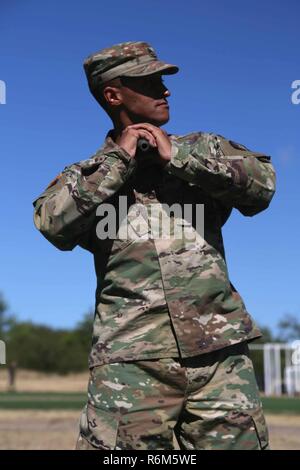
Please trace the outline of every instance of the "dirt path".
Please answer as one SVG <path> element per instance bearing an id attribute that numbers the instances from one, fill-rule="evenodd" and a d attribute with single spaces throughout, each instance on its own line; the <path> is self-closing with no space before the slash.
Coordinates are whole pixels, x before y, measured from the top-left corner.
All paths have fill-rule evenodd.
<path id="1" fill-rule="evenodd" d="M 50 450 L 57 449 L 74 449 L 78 430 L 78 422 L 80 415 L 80 411 L 43 411 L 21 410 L 0 410 L 0 449 L 13 450 L 11 449 L 41 450 L 46 449 Z"/>
<path id="2" fill-rule="evenodd" d="M 63 375 L 44 373 L 26 370 L 18 370 L 16 376 L 16 391 L 21 392 L 86 392 L 88 380 L 88 371 L 81 373 Z M 0 391 L 8 391 L 8 377 L 6 367 L 0 367 Z"/>
<path id="3" fill-rule="evenodd" d="M 270 435 L 270 442 L 272 450 L 300 450 L 300 416 L 282 415 L 268 415 L 267 413 L 266 418 L 268 424 Z"/>

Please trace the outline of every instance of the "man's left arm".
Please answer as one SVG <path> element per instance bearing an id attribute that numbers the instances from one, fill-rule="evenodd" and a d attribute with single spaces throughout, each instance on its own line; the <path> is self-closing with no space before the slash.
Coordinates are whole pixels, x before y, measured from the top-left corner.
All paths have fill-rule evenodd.
<path id="1" fill-rule="evenodd" d="M 237 208 L 243 215 L 252 216 L 262 211 L 268 207 L 275 191 L 276 182 L 275 173 L 270 157 L 262 153 L 253 152 L 241 145 L 214 134 L 199 133 L 199 138 L 192 145 L 182 140 L 172 140 L 171 159 L 164 166 L 165 171 L 200 187 L 211 196 L 221 201 L 224 205 Z"/>

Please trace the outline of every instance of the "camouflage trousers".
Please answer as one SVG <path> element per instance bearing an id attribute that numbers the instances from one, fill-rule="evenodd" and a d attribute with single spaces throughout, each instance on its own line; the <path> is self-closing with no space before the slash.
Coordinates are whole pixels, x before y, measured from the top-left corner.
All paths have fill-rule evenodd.
<path id="1" fill-rule="evenodd" d="M 210 449 L 247 450 L 268 449 L 268 435 L 247 343 L 241 343 L 215 352 L 186 359 L 176 358 L 166 358 L 106 364 L 94 367 L 91 372 L 88 388 L 88 401 L 81 415 L 80 428 L 76 449 L 81 450 L 95 449 L 102 450 L 159 450 L 163 449 L 200 450 Z"/>

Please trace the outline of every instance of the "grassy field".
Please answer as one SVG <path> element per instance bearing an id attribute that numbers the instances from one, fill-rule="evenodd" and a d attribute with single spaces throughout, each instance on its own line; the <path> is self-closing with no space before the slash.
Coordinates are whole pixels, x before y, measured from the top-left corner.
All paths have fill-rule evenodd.
<path id="1" fill-rule="evenodd" d="M 73 393 L 69 392 L 0 392 L 0 409 L 22 409 L 45 410 L 80 410 L 83 406 L 87 397 L 86 393 L 78 392 Z M 277 414 L 283 414 L 298 415 L 300 420 L 300 402 L 299 398 L 276 397 L 262 397 L 263 406 L 266 413 Z"/>
<path id="2" fill-rule="evenodd" d="M 281 397 L 262 397 L 263 406 L 265 413 L 279 414 L 283 414 L 298 415 L 300 422 L 300 401 L 299 397 L 297 398 Z"/>
<path id="3" fill-rule="evenodd" d="M 69 393 L 53 392 L 49 393 L 45 392 L 0 392 L 0 409 L 8 409 L 12 410 L 17 409 L 50 410 L 78 410 L 82 408 L 86 399 L 86 394 L 78 392 L 76 393 Z"/>

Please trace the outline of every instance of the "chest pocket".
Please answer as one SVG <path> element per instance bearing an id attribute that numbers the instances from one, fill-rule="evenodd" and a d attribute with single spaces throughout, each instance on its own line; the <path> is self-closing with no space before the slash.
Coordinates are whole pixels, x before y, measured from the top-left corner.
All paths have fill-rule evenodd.
<path id="1" fill-rule="evenodd" d="M 202 206 L 204 213 L 204 222 L 208 229 L 214 229 L 218 223 L 217 207 L 214 200 L 210 196 L 206 195 L 201 188 L 193 184 L 189 183 L 185 183 L 183 187 L 183 192 L 182 201 L 183 205 L 188 205 L 188 204 L 192 206 L 192 223 L 195 227 L 197 217 L 200 211 L 200 206 Z"/>
<path id="2" fill-rule="evenodd" d="M 193 228 L 197 231 L 200 236 L 204 238 L 206 242 L 217 250 L 223 257 L 225 256 L 223 243 L 222 232 L 221 228 L 223 223 L 221 210 L 219 203 L 204 192 L 200 187 L 190 183 L 185 183 L 183 190 L 183 205 L 191 205 L 192 209 L 191 221 Z"/>
<path id="3" fill-rule="evenodd" d="M 107 255 L 111 254 L 115 254 L 123 250 L 134 242 L 143 240 L 148 238 L 150 230 L 148 225 L 147 210 L 146 206 L 138 202 L 133 191 L 124 192 L 119 194 L 103 206 L 103 211 L 107 208 L 111 216 L 106 215 L 99 218 L 96 226 L 94 242 L 97 247 L 97 251 L 101 251 Z M 104 234 L 102 237 L 101 230 Z"/>

